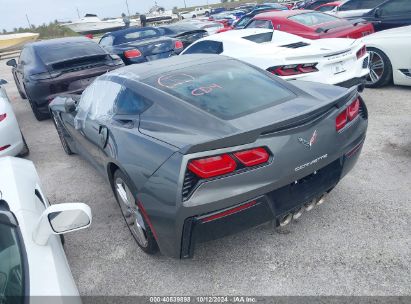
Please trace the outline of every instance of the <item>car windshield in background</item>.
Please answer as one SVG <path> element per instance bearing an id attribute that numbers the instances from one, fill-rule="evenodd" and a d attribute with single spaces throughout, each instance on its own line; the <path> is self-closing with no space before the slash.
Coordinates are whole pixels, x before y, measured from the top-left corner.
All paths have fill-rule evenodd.
<path id="1" fill-rule="evenodd" d="M 245 16 L 240 19 L 239 20 L 235 25 L 237 27 L 244 27 L 249 21 L 252 17 L 253 16 Z"/>
<path id="2" fill-rule="evenodd" d="M 198 65 L 164 74 L 150 77 L 143 81 L 150 85 L 179 98 L 211 114 L 224 119 L 232 119 L 252 113 L 268 107 L 277 105 L 291 98 L 294 94 L 269 76 L 245 64 L 241 64 L 237 61 L 227 61 L 223 64 L 220 62 L 208 63 L 206 66 L 202 65 Z"/>
<path id="3" fill-rule="evenodd" d="M 147 29 L 138 29 L 131 31 L 130 30 L 124 31 L 120 32 L 122 33 L 117 33 L 114 38 L 113 45 L 117 45 L 127 43 L 134 41 L 147 39 L 154 38 L 161 36 L 161 34 L 159 30 L 153 28 L 149 28 Z"/>
<path id="4" fill-rule="evenodd" d="M 305 13 L 292 16 L 289 17 L 289 19 L 298 23 L 308 26 L 313 26 L 325 23 L 339 21 L 340 19 L 336 17 L 318 12 L 311 12 L 309 13 Z"/>
<path id="5" fill-rule="evenodd" d="M 91 41 L 87 41 L 83 42 L 73 42 L 57 44 L 49 44 L 43 45 L 36 47 L 36 51 L 39 56 L 44 63 L 45 64 L 49 64 L 66 61 L 72 59 L 77 58 L 81 58 L 98 55 L 106 55 L 105 51 L 97 44 Z"/>

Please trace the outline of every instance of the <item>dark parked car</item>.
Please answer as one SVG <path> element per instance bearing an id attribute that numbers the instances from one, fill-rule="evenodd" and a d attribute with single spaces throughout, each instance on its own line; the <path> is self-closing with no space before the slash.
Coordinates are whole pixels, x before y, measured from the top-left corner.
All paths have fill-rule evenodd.
<path id="1" fill-rule="evenodd" d="M 100 39 L 99 43 L 108 53 L 116 54 L 121 57 L 126 65 L 145 62 L 169 57 L 174 55 L 178 55 L 184 48 L 182 41 L 177 39 L 163 36 L 163 32 L 154 27 L 146 27 L 140 28 L 136 27 L 132 27 L 127 29 L 111 32 L 106 34 Z"/>
<path id="2" fill-rule="evenodd" d="M 9 60 L 6 64 L 13 67 L 12 71 L 17 88 L 22 98 L 28 99 L 34 114 L 39 121 L 49 117 L 48 106 L 49 102 L 55 97 L 63 93 L 81 93 L 91 82 L 96 77 L 106 72 L 117 68 L 124 65 L 121 59 L 117 56 L 110 55 L 96 43 L 86 38 L 81 37 L 77 38 L 68 38 L 54 39 L 36 42 L 26 45 L 22 50 L 18 62 L 14 59 Z"/>
<path id="3" fill-rule="evenodd" d="M 294 9 L 307 9 L 312 10 L 319 6 L 333 1 L 334 0 L 306 0 L 308 1 L 303 1 L 296 4 L 293 8 Z"/>
<path id="4" fill-rule="evenodd" d="M 360 154 L 365 137 L 368 121 L 366 107 L 355 87 L 350 89 L 310 82 L 287 82 L 267 72 L 234 59 L 217 55 L 185 55 L 143 64 L 128 66 L 99 77 L 84 91 L 79 102 L 68 97 L 55 99 L 50 106 L 63 147 L 68 154 L 78 153 L 91 162 L 109 181 L 118 201 L 125 219 L 138 245 L 147 253 L 154 253 L 158 246 L 163 254 L 178 258 L 192 257 L 196 243 L 220 237 L 272 220 L 282 226 L 325 201 L 325 197 L 354 166 Z"/>
<path id="5" fill-rule="evenodd" d="M 379 31 L 387 29 L 411 25 L 411 0 L 387 0 L 370 11 L 362 16 L 361 18 L 366 20 L 372 22 L 376 31 Z"/>
<path id="6" fill-rule="evenodd" d="M 183 44 L 184 49 L 190 45 L 194 42 L 208 35 L 208 33 L 205 29 L 201 29 L 191 24 L 174 24 L 170 25 L 166 25 L 158 27 L 158 28 L 164 36 L 175 38 L 181 41 Z"/>

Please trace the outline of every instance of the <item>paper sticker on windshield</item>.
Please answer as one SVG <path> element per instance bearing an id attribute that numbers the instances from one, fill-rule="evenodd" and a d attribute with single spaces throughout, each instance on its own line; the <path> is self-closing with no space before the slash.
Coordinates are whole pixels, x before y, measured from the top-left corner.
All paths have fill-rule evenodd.
<path id="1" fill-rule="evenodd" d="M 192 90 L 191 94 L 194 96 L 201 96 L 210 93 L 216 89 L 222 89 L 222 87 L 217 84 L 214 83 L 209 86 L 204 86 L 197 88 L 193 90 Z"/>

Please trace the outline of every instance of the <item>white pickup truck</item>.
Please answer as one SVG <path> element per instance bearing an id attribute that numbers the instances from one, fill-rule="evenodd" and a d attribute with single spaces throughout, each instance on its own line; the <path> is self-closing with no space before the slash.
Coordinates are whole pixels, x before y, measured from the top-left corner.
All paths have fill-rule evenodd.
<path id="1" fill-rule="evenodd" d="M 183 19 L 195 18 L 199 16 L 205 15 L 207 18 L 210 14 L 210 9 L 208 8 L 198 7 L 193 10 L 194 11 L 188 12 L 182 12 L 180 13 L 180 17 Z"/>

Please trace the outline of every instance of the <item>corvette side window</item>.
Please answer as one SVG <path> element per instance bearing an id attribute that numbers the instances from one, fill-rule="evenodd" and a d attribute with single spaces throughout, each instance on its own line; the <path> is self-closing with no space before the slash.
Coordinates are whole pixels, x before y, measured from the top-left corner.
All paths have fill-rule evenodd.
<path id="1" fill-rule="evenodd" d="M 139 114 L 145 110 L 150 103 L 142 97 L 133 92 L 131 89 L 125 88 L 123 87 L 116 100 L 114 107 L 114 113 L 121 115 L 134 115 Z"/>

